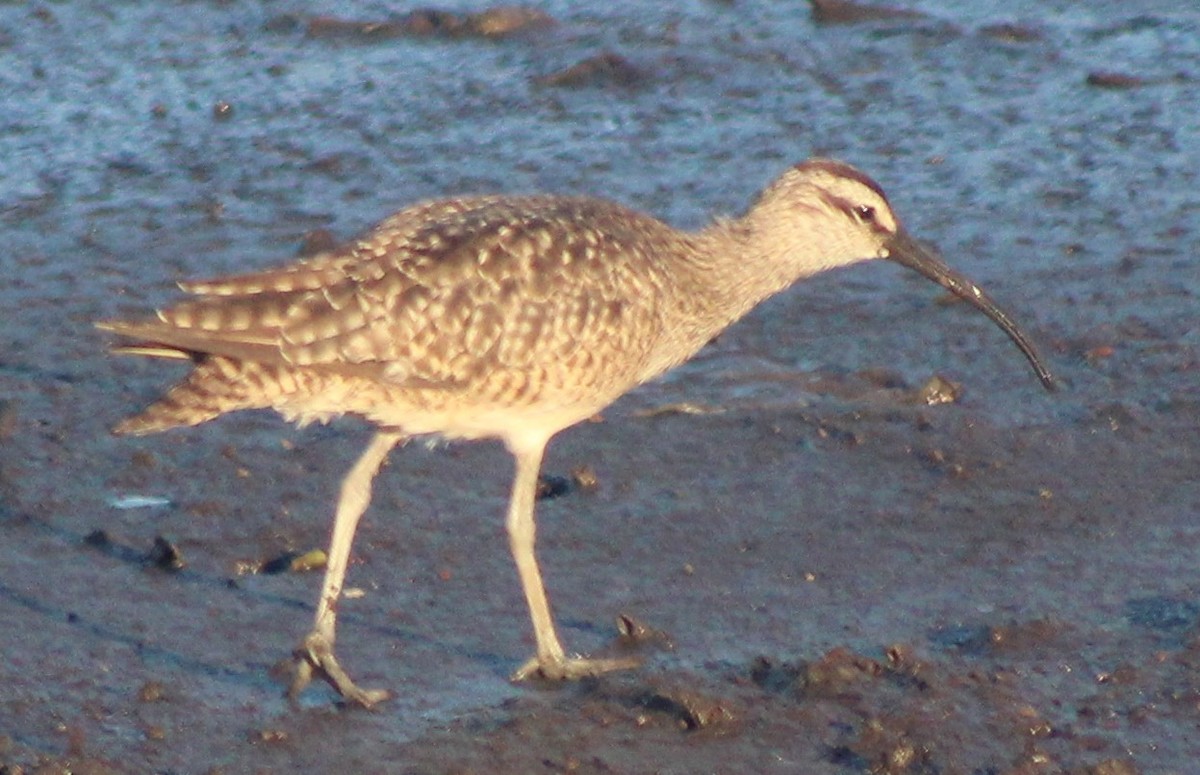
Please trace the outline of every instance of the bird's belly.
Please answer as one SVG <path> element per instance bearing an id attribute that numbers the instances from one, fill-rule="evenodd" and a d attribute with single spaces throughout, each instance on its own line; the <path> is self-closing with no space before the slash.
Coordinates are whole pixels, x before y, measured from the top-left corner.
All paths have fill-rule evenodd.
<path id="1" fill-rule="evenodd" d="M 458 385 L 396 385 L 371 379 L 343 378 L 327 380 L 320 390 L 281 396 L 273 407 L 288 419 L 299 423 L 324 422 L 342 414 L 358 415 L 379 426 L 395 429 L 408 435 L 437 435 L 450 439 L 510 438 L 515 434 L 548 436 L 597 414 L 633 385 L 580 385 L 545 374 L 513 373 L 494 373 L 486 379 Z"/>

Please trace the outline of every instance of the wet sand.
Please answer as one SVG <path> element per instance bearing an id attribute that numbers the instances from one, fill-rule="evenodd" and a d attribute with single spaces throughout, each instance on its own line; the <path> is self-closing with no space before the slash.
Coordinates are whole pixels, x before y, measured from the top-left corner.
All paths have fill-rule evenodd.
<path id="1" fill-rule="evenodd" d="M 615 2 L 587 12 L 550 2 L 523 32 L 453 3 L 456 18 L 396 16 L 382 35 L 376 6 L 351 4 L 293 15 L 250 3 L 82 11 L 57 4 L 0 10 L 0 217 L 7 243 L 0 265 L 0 619 L 0 766 L 14 772 L 780 773 L 1190 773 L 1200 758 L 1200 579 L 1195 566 L 1200 536 L 1200 331 L 1197 327 L 1200 137 L 1200 14 L 1148 0 L 1103 11 L 1081 4 L 982 4 L 848 24 L 815 24 L 802 4 L 711 2 L 666 11 Z M 308 628 L 320 573 L 252 573 L 264 561 L 325 546 L 337 485 L 370 433 L 354 419 L 299 431 L 266 414 L 245 414 L 143 440 L 113 439 L 106 428 L 154 397 L 182 372 L 176 366 L 110 357 L 92 320 L 147 311 L 176 297 L 174 280 L 264 266 L 294 256 L 306 239 L 349 238 L 413 199 L 470 192 L 547 190 L 607 195 L 686 227 L 737 209 L 787 164 L 817 153 L 845 158 L 878 178 L 908 226 L 999 299 L 1043 348 L 1067 388 L 1046 395 L 1013 346 L 988 322 L 906 272 L 873 264 L 816 278 L 763 305 L 689 364 L 552 442 L 544 473 L 565 478 L 585 466 L 598 481 L 539 502 L 539 551 L 566 645 L 583 653 L 632 649 L 646 658 L 641 670 L 568 686 L 510 684 L 506 676 L 530 654 L 530 628 L 502 530 L 511 463 L 499 444 L 411 446 L 392 454 L 358 537 L 339 632 L 339 655 L 359 681 L 397 693 L 379 712 L 341 709 L 323 686 L 289 707 L 273 669 Z M 957 402 L 928 407 L 915 396 L 935 374 L 962 386 Z M 181 570 L 151 560 L 160 536 L 182 555 Z M 617 634 L 621 614 L 653 631 L 634 642 Z M 661 411 L 688 402 L 705 412 Z"/>

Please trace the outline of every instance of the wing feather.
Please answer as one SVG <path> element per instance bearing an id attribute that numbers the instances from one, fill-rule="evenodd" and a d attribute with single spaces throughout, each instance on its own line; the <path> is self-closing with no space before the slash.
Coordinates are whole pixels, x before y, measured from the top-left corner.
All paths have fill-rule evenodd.
<path id="1" fill-rule="evenodd" d="M 200 296 L 160 311 L 158 321 L 101 323 L 101 327 L 140 342 L 130 347 L 142 353 L 208 353 L 267 363 L 339 367 L 370 365 L 398 382 L 410 380 L 423 386 L 467 383 L 493 370 L 551 370 L 596 348 L 620 348 L 630 359 L 645 356 L 640 350 L 661 323 L 650 305 L 627 304 L 628 295 L 649 292 L 666 281 L 647 251 L 672 248 L 676 237 L 662 222 L 595 198 L 481 197 L 419 204 L 392 216 L 364 237 L 346 247 L 264 272 L 180 284 L 183 289 Z"/>

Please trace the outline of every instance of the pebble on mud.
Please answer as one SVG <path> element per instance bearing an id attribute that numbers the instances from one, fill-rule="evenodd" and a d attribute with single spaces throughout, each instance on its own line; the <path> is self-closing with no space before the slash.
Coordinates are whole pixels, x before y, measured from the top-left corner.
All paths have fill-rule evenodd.
<path id="1" fill-rule="evenodd" d="M 816 434 L 820 439 L 840 442 L 847 447 L 857 447 L 862 445 L 867 439 L 866 435 L 856 430 L 849 429 L 841 425 L 830 422 L 822 422 L 816 429 Z"/>
<path id="2" fill-rule="evenodd" d="M 281 743 L 285 742 L 289 739 L 289 735 L 287 731 L 282 729 L 273 729 L 267 728 L 251 733 L 251 742 L 272 743 Z"/>
<path id="3" fill-rule="evenodd" d="M 547 75 L 534 78 L 533 83 L 539 86 L 580 88 L 585 87 L 611 85 L 623 87 L 632 87 L 642 84 L 647 78 L 645 73 L 625 58 L 613 52 L 605 52 L 582 60 L 562 70 Z"/>
<path id="4" fill-rule="evenodd" d="M 256 573 L 271 575 L 283 573 L 299 573 L 308 572 L 324 568 L 327 562 L 326 553 L 320 549 L 315 549 L 305 552 L 286 552 L 271 559 L 257 563 L 251 562 L 239 563 L 238 570 L 239 575 L 244 575 Z"/>
<path id="5" fill-rule="evenodd" d="M 902 643 L 895 643 L 885 648 L 885 655 L 888 666 L 893 672 L 914 676 L 921 671 L 923 664 L 910 645 Z"/>
<path id="6" fill-rule="evenodd" d="M 848 24 L 884 20 L 924 18 L 924 14 L 914 10 L 885 6 L 868 5 L 846 0 L 810 0 L 812 19 L 819 24 Z"/>
<path id="7" fill-rule="evenodd" d="M 469 34 L 485 37 L 500 37 L 553 26 L 557 23 L 554 18 L 539 9 L 522 6 L 498 6 L 478 13 L 468 14 L 466 18 Z"/>
<path id="8" fill-rule="evenodd" d="M 957 402 L 961 394 L 961 384 L 950 381 L 937 374 L 928 379 L 918 391 L 918 402 L 930 406 Z"/>
<path id="9" fill-rule="evenodd" d="M 165 687 L 162 682 L 155 680 L 151 680 L 142 684 L 138 691 L 138 701 L 145 703 L 149 703 L 162 701 L 165 697 Z"/>
<path id="10" fill-rule="evenodd" d="M 151 549 L 147 552 L 146 559 L 147 563 L 160 569 L 173 572 L 183 569 L 186 563 L 181 552 L 174 543 L 160 535 L 155 537 Z"/>
<path id="11" fill-rule="evenodd" d="M 572 468 L 570 477 L 572 482 L 580 491 L 588 493 L 595 492 L 599 487 L 599 479 L 594 469 L 590 465 L 584 464 Z"/>
<path id="12" fill-rule="evenodd" d="M 725 700 L 704 695 L 688 689 L 664 688 L 650 690 L 639 701 L 647 710 L 665 713 L 672 717 L 682 730 L 691 731 L 714 728 L 732 722 L 735 717 Z"/>
<path id="13" fill-rule="evenodd" d="M 956 479 L 968 478 L 970 472 L 966 465 L 954 460 L 944 451 L 938 448 L 932 448 L 923 452 L 924 461 L 931 471 L 944 474 Z"/>
<path id="14" fill-rule="evenodd" d="M 295 573 L 310 572 L 316 570 L 323 569 L 327 563 L 327 557 L 325 551 L 319 549 L 315 549 L 304 553 L 294 558 L 289 565 L 288 570 Z"/>
<path id="15" fill-rule="evenodd" d="M 836 647 L 828 652 L 818 660 L 805 666 L 801 676 L 804 693 L 809 695 L 827 697 L 836 697 L 856 690 L 860 687 L 881 677 L 886 670 L 879 662 L 855 653 L 846 647 Z"/>
<path id="16" fill-rule="evenodd" d="M 1112 357 L 1116 353 L 1116 349 L 1111 345 L 1101 345 L 1090 348 L 1084 352 L 1084 359 L 1091 365 L 1096 365 L 1104 360 Z"/>
<path id="17" fill-rule="evenodd" d="M 867 685 L 887 675 L 904 675 L 911 678 L 920 667 L 906 647 L 894 646 L 889 649 L 887 666 L 844 647 L 833 648 L 817 660 L 811 662 L 801 661 L 795 663 L 777 662 L 766 656 L 757 657 L 750 666 L 750 679 L 762 688 L 775 692 L 792 691 L 807 697 L 834 698 L 848 696 L 859 692 Z"/>
<path id="18" fill-rule="evenodd" d="M 752 660 L 749 670 L 750 680 L 758 686 L 766 690 L 776 692 L 783 692 L 793 687 L 800 678 L 803 672 L 802 666 L 786 662 L 778 662 L 769 657 L 760 655 Z"/>
<path id="19" fill-rule="evenodd" d="M 570 492 L 572 487 L 572 481 L 566 477 L 550 474 L 543 474 L 539 476 L 535 497 L 536 500 L 552 499 L 564 496 Z"/>
<path id="20" fill-rule="evenodd" d="M 629 648 L 640 648 L 648 645 L 659 649 L 674 650 L 674 642 L 670 635 L 664 631 L 652 628 L 629 614 L 621 613 L 615 618 L 621 646 Z"/>
<path id="21" fill-rule="evenodd" d="M 903 728 L 894 728 L 885 719 L 873 718 L 865 723 L 858 737 L 846 748 L 865 761 L 871 773 L 899 774 L 906 772 L 937 771 L 937 767 L 932 766 L 930 749 L 925 745 L 914 743 Z"/>
<path id="22" fill-rule="evenodd" d="M 1149 81 L 1143 78 L 1122 73 L 1103 71 L 1091 71 L 1086 78 L 1086 85 L 1108 89 L 1128 89 L 1137 88 L 1148 85 Z"/>

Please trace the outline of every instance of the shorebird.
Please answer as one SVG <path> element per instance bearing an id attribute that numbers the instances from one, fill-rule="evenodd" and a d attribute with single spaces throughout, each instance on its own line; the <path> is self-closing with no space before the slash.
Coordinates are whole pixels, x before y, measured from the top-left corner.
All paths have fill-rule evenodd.
<path id="1" fill-rule="evenodd" d="M 554 434 L 594 415 L 629 390 L 683 362 L 764 299 L 815 273 L 866 260 L 887 259 L 915 270 L 982 311 L 1013 340 L 1048 390 L 1055 382 L 1031 341 L 984 292 L 905 231 L 879 185 L 849 164 L 816 158 L 793 166 L 768 186 L 740 218 L 718 218 L 698 232 L 679 231 L 647 215 L 603 199 L 561 196 L 481 196 L 423 202 L 398 212 L 349 245 L 268 271 L 179 284 L 194 296 L 141 321 L 103 321 L 96 325 L 133 341 L 113 351 L 191 361 L 192 370 L 157 402 L 115 426 L 115 434 L 142 435 L 197 424 L 236 410 L 269 407 L 301 425 L 350 413 L 363 417 L 379 429 L 340 487 L 326 570 L 313 626 L 295 651 L 291 697 L 320 676 L 347 701 L 370 707 L 389 696 L 388 691 L 360 688 L 345 672 L 334 653 L 337 608 L 356 525 L 369 503 L 373 478 L 391 449 L 412 436 L 435 435 L 450 439 L 500 438 L 516 461 L 505 526 L 532 621 L 537 653 L 512 678 L 570 679 L 633 666 L 633 660 L 568 656 L 559 640 L 535 554 L 534 495 L 545 447 Z"/>

